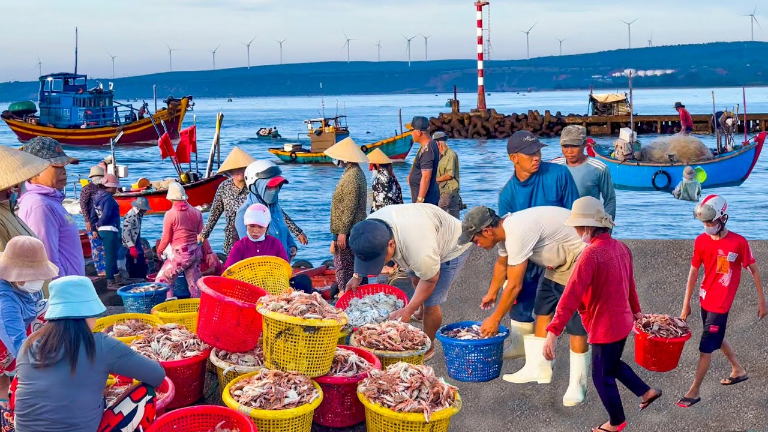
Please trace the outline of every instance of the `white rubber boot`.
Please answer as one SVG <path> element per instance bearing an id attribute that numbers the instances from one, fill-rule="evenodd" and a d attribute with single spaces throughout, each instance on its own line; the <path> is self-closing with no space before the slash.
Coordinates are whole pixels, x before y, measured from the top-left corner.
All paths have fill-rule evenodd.
<path id="1" fill-rule="evenodd" d="M 529 323 L 510 320 L 509 335 L 509 339 L 512 343 L 504 350 L 503 359 L 506 360 L 520 358 L 525 356 L 524 340 L 524 336 L 534 334 L 534 322 Z"/>
<path id="2" fill-rule="evenodd" d="M 544 344 L 546 339 L 531 335 L 524 336 L 525 354 L 526 361 L 524 367 L 519 371 L 513 374 L 504 374 L 503 380 L 513 383 L 523 383 L 536 382 L 540 384 L 547 384 L 551 382 L 552 374 L 552 362 L 545 359 L 543 353 Z"/>
<path id="3" fill-rule="evenodd" d="M 568 407 L 580 404 L 584 401 L 587 389 L 587 382 L 591 360 L 591 352 L 581 354 L 570 351 L 570 378 L 568 388 L 563 398 L 563 405 Z"/>

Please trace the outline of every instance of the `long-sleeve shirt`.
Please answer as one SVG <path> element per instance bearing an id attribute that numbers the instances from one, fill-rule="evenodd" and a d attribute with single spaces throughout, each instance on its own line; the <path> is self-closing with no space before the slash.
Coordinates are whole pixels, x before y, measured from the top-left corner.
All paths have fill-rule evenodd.
<path id="1" fill-rule="evenodd" d="M 350 164 L 345 169 L 334 191 L 331 203 L 331 214 L 330 223 L 331 233 L 335 236 L 342 234 L 346 235 L 350 233 L 353 226 L 366 218 L 367 192 L 367 188 L 365 176 L 362 170 L 358 164 Z"/>
<path id="2" fill-rule="evenodd" d="M 105 190 L 101 190 L 92 198 L 91 211 L 92 229 L 119 232 L 120 228 L 120 220 L 119 207 L 117 202 L 111 194 Z"/>
<path id="3" fill-rule="evenodd" d="M 264 240 L 260 242 L 255 242 L 246 237 L 237 241 L 232 248 L 225 264 L 223 268 L 228 268 L 232 265 L 246 259 L 258 256 L 274 256 L 289 261 L 287 254 L 281 242 L 273 236 L 266 235 Z"/>
<path id="4" fill-rule="evenodd" d="M 82 188 L 80 196 L 80 206 L 81 212 L 86 222 L 92 225 L 93 223 L 90 217 L 92 200 L 94 196 L 100 189 L 97 185 L 91 182 Z M 94 228 L 90 228 L 93 230 Z"/>
<path id="5" fill-rule="evenodd" d="M 557 158 L 554 162 L 567 167 L 574 180 L 579 193 L 580 197 L 591 196 L 599 200 L 602 198 L 605 210 L 615 221 L 616 215 L 616 196 L 610 172 L 606 164 L 595 158 L 588 157 L 585 162 L 577 166 L 573 166 L 567 165 L 565 158 Z"/>
<path id="6" fill-rule="evenodd" d="M 571 209 L 573 202 L 579 198 L 579 192 L 571 174 L 567 168 L 554 163 L 542 162 L 538 171 L 521 183 L 514 173 L 499 195 L 499 215 L 503 215 L 528 208 L 540 206 L 553 206 Z"/>
<path id="7" fill-rule="evenodd" d="M 23 343 L 27 337 L 27 329 L 37 317 L 37 304 L 43 299 L 43 295 L 42 291 L 35 293 L 26 293 L 16 289 L 8 282 L 4 280 L 0 280 L 0 316 L 3 318 L 0 321 L 0 341 L 14 357 L 17 357 Z"/>
<path id="8" fill-rule="evenodd" d="M 388 205 L 404 203 L 400 185 L 396 177 L 385 169 L 380 168 L 373 174 L 372 189 L 372 205 L 371 212 L 374 212 Z"/>
<path id="9" fill-rule="evenodd" d="M 611 343 L 626 338 L 632 329 L 634 320 L 633 315 L 641 311 L 634 278 L 631 252 L 627 246 L 605 233 L 594 238 L 581 254 L 559 302 L 554 317 L 547 330 L 559 336 L 576 310 L 580 312 L 584 328 L 588 331 L 588 343 Z"/>
<path id="10" fill-rule="evenodd" d="M 203 231 L 202 213 L 185 201 L 175 201 L 171 209 L 165 215 L 163 223 L 163 232 L 160 242 L 157 247 L 158 254 L 163 252 L 170 243 L 172 248 L 176 248 L 197 243 L 197 236 Z"/>
<path id="11" fill-rule="evenodd" d="M 700 198 L 701 194 L 701 184 L 694 179 L 683 179 L 675 188 L 672 193 L 674 197 L 681 200 L 685 200 L 694 202 L 698 202 Z"/>
<path id="12" fill-rule="evenodd" d="M 132 207 L 125 216 L 123 220 L 122 239 L 123 246 L 127 248 L 136 247 L 141 235 L 141 227 L 143 216 L 135 207 Z"/>
<path id="13" fill-rule="evenodd" d="M 18 217 L 11 211 L 10 205 L 10 201 L 0 202 L 0 252 L 4 251 L 6 245 L 13 237 L 20 236 L 25 236 L 36 237 L 33 231 Z"/>
<path id="14" fill-rule="evenodd" d="M 679 110 L 680 121 L 681 123 L 681 128 L 684 132 L 687 128 L 693 129 L 693 122 L 692 118 L 690 114 L 685 108 Z"/>

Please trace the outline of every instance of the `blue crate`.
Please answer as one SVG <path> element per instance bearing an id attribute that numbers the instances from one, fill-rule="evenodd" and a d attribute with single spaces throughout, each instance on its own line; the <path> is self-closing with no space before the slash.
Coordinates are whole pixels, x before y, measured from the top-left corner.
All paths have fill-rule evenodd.
<path id="1" fill-rule="evenodd" d="M 155 282 L 147 282 L 128 285 L 120 288 L 117 293 L 122 299 L 126 313 L 137 313 L 150 314 L 153 307 L 161 303 L 166 300 L 169 285 Z M 127 292 L 134 288 L 152 284 L 162 285 L 163 287 L 157 290 L 147 292 L 133 293 Z"/>
<path id="2" fill-rule="evenodd" d="M 442 332 L 461 327 L 468 327 L 482 323 L 474 321 L 463 321 L 441 327 L 436 334 L 437 339 L 441 342 L 445 356 L 448 375 L 453 379 L 464 382 L 484 382 L 498 378 L 501 373 L 503 359 L 504 341 L 509 335 L 508 329 L 500 325 L 498 335 L 491 338 L 478 340 L 461 340 L 445 336 Z"/>

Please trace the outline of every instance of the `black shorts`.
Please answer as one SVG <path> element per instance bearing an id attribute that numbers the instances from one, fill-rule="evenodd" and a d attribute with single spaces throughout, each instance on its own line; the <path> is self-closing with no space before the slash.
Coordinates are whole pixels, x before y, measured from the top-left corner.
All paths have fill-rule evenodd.
<path id="1" fill-rule="evenodd" d="M 564 292 L 565 286 L 543 277 L 537 291 L 535 300 L 534 311 L 535 315 L 540 316 L 553 315 Z M 584 327 L 579 313 L 575 311 L 573 315 L 569 320 L 565 328 L 569 335 L 578 336 L 586 336 L 587 333 Z"/>
<path id="2" fill-rule="evenodd" d="M 709 354 L 721 348 L 722 343 L 724 339 L 727 323 L 728 313 L 721 314 L 707 311 L 702 308 L 701 310 L 701 314 L 703 326 L 703 331 L 699 347 L 699 352 Z"/>

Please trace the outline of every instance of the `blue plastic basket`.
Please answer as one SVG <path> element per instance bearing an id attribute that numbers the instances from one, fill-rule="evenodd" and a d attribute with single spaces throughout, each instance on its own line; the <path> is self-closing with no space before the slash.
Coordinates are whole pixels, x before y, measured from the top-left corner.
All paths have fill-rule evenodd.
<path id="1" fill-rule="evenodd" d="M 153 307 L 161 303 L 166 300 L 169 287 L 167 284 L 151 282 L 128 285 L 120 288 L 117 293 L 122 299 L 126 313 L 139 313 L 150 314 Z M 151 284 L 162 285 L 162 288 L 147 292 L 133 293 L 127 292 L 134 288 Z"/>
<path id="2" fill-rule="evenodd" d="M 436 334 L 437 339 L 441 342 L 445 356 L 448 375 L 453 379 L 464 382 L 484 382 L 498 378 L 501 373 L 503 359 L 504 341 L 509 335 L 508 329 L 500 324 L 499 329 L 499 334 L 491 338 L 478 340 L 463 340 L 447 337 L 442 332 L 461 327 L 468 327 L 482 323 L 474 321 L 463 321 L 441 327 Z"/>

